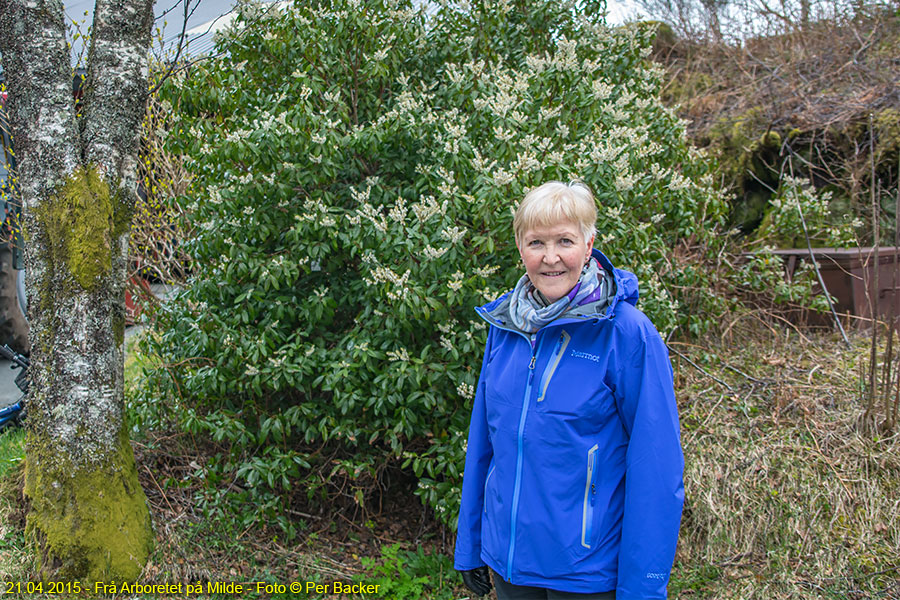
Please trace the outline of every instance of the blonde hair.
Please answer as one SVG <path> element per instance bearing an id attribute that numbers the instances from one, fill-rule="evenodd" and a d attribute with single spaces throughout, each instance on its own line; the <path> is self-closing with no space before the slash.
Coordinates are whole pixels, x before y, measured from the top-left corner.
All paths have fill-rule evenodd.
<path id="1" fill-rule="evenodd" d="M 577 224 L 581 230 L 584 242 L 588 243 L 596 233 L 597 210 L 593 195 L 589 187 L 582 182 L 574 181 L 567 184 L 557 181 L 549 181 L 528 192 L 516 210 L 513 223 L 516 242 L 519 243 L 524 233 L 537 226 L 542 227 L 553 226 L 567 221 Z"/>

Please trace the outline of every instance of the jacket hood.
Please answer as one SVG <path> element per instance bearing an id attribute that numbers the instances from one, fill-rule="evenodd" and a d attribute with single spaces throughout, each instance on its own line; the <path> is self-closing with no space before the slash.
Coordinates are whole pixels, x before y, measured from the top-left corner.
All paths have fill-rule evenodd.
<path id="1" fill-rule="evenodd" d="M 591 301 L 567 311 L 560 319 L 575 318 L 613 318 L 618 304 L 623 301 L 635 306 L 639 297 L 638 280 L 634 273 L 623 269 L 615 268 L 607 256 L 597 249 L 592 249 L 592 257 L 596 259 L 605 272 L 612 277 L 615 290 L 611 297 L 603 298 L 599 300 Z M 498 298 L 480 307 L 475 308 L 477 313 L 490 323 L 505 329 L 515 329 L 508 315 L 509 311 L 510 297 L 512 289 Z"/>

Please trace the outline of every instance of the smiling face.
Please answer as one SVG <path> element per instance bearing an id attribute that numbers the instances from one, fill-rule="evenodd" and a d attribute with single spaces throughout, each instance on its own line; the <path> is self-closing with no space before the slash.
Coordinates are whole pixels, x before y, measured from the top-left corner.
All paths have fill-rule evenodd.
<path id="1" fill-rule="evenodd" d="M 524 262 L 528 277 L 538 290 L 553 303 L 568 293 L 577 283 L 583 267 L 590 256 L 594 237 L 585 242 L 580 226 L 572 222 L 565 222 L 551 226 L 536 226 L 525 231 L 517 242 L 519 252 Z"/>

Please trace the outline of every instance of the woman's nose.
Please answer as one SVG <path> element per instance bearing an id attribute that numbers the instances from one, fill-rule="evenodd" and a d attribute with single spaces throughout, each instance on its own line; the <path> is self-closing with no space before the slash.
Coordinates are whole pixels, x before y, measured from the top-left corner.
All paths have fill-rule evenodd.
<path id="1" fill-rule="evenodd" d="M 544 250 L 543 261 L 548 264 L 552 265 L 559 261 L 559 253 L 554 245 L 547 245 Z"/>

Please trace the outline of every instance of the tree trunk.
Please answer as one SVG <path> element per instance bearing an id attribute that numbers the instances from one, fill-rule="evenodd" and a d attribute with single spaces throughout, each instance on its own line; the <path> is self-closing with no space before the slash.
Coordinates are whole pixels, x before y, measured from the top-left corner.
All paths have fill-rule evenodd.
<path id="1" fill-rule="evenodd" d="M 18 190 L 22 197 L 32 364 L 27 426 L 25 491 L 30 503 L 26 531 L 40 552 L 41 578 L 132 581 L 139 576 L 149 554 L 153 538 L 146 498 L 139 484 L 124 417 L 123 374 L 125 309 L 124 288 L 130 220 L 134 205 L 138 134 L 147 92 L 147 55 L 153 0 L 98 0 L 96 4 L 83 115 L 79 129 L 74 110 L 71 69 L 61 0 L 0 0 L 0 45 L 9 93 L 8 107 L 18 168 Z"/>

